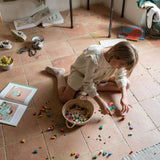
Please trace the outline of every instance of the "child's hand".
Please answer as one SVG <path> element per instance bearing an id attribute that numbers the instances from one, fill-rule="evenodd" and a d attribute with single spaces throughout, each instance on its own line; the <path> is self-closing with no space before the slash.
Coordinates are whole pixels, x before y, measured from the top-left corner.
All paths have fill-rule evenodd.
<path id="1" fill-rule="evenodd" d="M 100 107 L 101 109 L 101 113 L 105 115 L 106 114 L 111 114 L 110 109 L 109 109 L 107 104 L 101 97 L 97 96 L 94 97 L 94 98 Z"/>
<path id="2" fill-rule="evenodd" d="M 109 109 L 107 104 L 100 106 L 101 110 L 101 114 L 105 114 L 103 115 L 107 114 L 111 114 L 110 109 Z"/>
<path id="3" fill-rule="evenodd" d="M 124 114 L 125 112 L 128 113 L 129 109 L 130 104 L 129 106 L 127 97 L 122 97 L 120 102 L 122 107 L 121 113 Z"/>

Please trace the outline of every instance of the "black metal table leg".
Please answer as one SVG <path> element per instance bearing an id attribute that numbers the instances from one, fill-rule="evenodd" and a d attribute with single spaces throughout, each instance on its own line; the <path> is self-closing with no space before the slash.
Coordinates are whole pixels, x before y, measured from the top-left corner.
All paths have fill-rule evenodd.
<path id="1" fill-rule="evenodd" d="M 73 21 L 72 8 L 72 0 L 70 0 L 70 14 L 71 24 L 71 28 L 73 28 Z"/>
<path id="2" fill-rule="evenodd" d="M 87 0 L 87 10 L 91 9 L 89 7 L 89 0 Z"/>
<path id="3" fill-rule="evenodd" d="M 122 8 L 121 15 L 122 19 L 124 16 L 124 10 L 125 4 L 125 0 L 123 0 Z"/>
<path id="4" fill-rule="evenodd" d="M 109 31 L 108 37 L 110 38 L 111 36 L 112 23 L 113 11 L 114 0 L 111 0 L 111 5 L 110 18 Z"/>

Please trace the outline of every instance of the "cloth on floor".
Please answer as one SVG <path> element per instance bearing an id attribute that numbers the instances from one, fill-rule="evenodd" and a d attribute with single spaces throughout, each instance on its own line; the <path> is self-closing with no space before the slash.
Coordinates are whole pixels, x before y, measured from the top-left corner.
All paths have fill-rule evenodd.
<path id="1" fill-rule="evenodd" d="M 152 146 L 146 148 L 137 152 L 131 154 L 121 159 L 122 160 L 160 160 L 160 143 L 156 144 Z"/>
<path id="2" fill-rule="evenodd" d="M 160 10 L 157 6 L 153 4 L 154 6 L 151 8 L 149 10 L 147 14 L 147 27 L 150 28 L 152 27 L 152 22 L 159 22 L 160 20 Z"/>

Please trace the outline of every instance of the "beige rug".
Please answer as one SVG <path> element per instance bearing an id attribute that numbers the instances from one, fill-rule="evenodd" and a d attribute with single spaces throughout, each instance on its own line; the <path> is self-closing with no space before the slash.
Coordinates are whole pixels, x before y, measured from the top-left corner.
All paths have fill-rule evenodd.
<path id="1" fill-rule="evenodd" d="M 152 146 L 146 148 L 137 152 L 131 154 L 121 159 L 122 160 L 160 160 L 160 143 L 156 144 Z"/>

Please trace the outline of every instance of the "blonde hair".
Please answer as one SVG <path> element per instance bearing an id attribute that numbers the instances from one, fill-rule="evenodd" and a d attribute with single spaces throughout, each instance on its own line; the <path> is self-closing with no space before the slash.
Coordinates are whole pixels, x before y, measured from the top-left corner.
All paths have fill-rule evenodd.
<path id="1" fill-rule="evenodd" d="M 107 51 L 107 55 L 106 56 L 109 61 L 113 58 L 118 59 L 116 60 L 121 60 L 125 62 L 127 66 L 125 67 L 128 72 L 127 73 L 127 77 L 129 77 L 135 66 L 138 62 L 138 52 L 133 45 L 126 41 L 123 41 L 118 43 L 112 47 Z"/>

